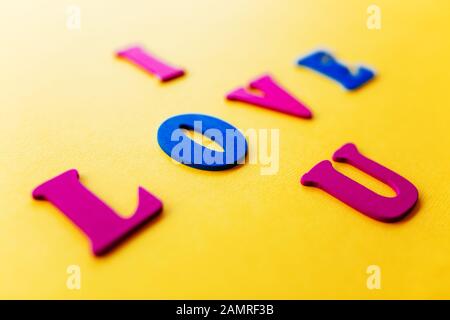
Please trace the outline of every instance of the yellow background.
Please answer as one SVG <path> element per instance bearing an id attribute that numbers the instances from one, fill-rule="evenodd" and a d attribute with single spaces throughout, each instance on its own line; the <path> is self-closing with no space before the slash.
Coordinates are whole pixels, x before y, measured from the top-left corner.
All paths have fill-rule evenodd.
<path id="1" fill-rule="evenodd" d="M 29 1 L 11 1 L 2 5 L 0 77 L 0 298 L 397 298 L 450 298 L 449 119 L 449 55 L 450 5 L 448 1 L 375 1 L 382 11 L 382 29 L 378 31 L 366 28 L 368 1 L 303 0 L 151 1 Z M 207 172 L 176 165 L 160 149 L 155 139 L 159 124 L 172 115 L 195 112 L 211 114 L 244 129 L 280 129 L 280 169 L 277 175 L 261 177 L 257 164 L 223 172 Z M 345 142 L 355 142 L 362 153 L 408 178 L 420 191 L 419 203 L 410 217 L 398 224 L 385 224 L 371 220 L 318 189 L 300 186 L 299 178 L 320 160 L 330 159 L 333 152 Z M 31 199 L 32 188 L 70 168 L 79 169 L 82 183 L 124 216 L 134 211 L 139 184 L 164 201 L 163 215 L 106 257 L 93 258 L 87 238 L 51 204 Z M 270 72 L 281 84 L 313 110 L 314 119 L 306 120 L 223 99 L 226 93 L 265 72 Z M 360 90 L 349 94 L 330 80 L 293 64 L 298 56 L 325 45 L 341 60 L 352 63 L 362 62 L 377 69 L 378 78 Z M 157 79 L 114 57 L 114 51 L 138 42 L 164 59 L 187 70 L 187 76 L 162 85 Z M 335 167 L 382 194 L 391 195 L 392 190 L 344 164 Z M 80 265 L 82 274 L 82 290 L 73 291 L 66 289 L 67 265 Z M 382 290 L 366 289 L 366 267 L 373 264 L 381 267 Z M 71 4 L 81 7 L 81 30 L 66 29 L 66 7 Z"/>

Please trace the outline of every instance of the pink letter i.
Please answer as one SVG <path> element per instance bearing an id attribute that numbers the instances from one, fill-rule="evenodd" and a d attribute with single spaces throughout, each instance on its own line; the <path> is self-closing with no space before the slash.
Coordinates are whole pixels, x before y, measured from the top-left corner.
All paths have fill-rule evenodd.
<path id="1" fill-rule="evenodd" d="M 121 51 L 117 52 L 117 56 L 127 59 L 152 74 L 156 75 L 163 82 L 171 80 L 179 77 L 185 74 L 182 69 L 176 68 L 171 66 L 147 52 L 139 46 L 134 46 Z"/>

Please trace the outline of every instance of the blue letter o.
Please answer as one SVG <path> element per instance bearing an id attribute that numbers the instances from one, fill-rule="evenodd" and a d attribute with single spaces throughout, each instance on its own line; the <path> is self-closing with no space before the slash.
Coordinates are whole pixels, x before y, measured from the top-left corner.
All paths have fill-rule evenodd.
<path id="1" fill-rule="evenodd" d="M 163 122 L 158 130 L 157 138 L 160 146 L 165 153 L 177 161 L 191 167 L 203 170 L 217 171 L 229 169 L 239 164 L 244 162 L 247 151 L 247 143 L 245 138 L 240 131 L 230 124 L 220 119 L 211 116 L 200 114 L 184 114 L 172 117 Z M 182 129 L 192 130 L 206 136 L 217 143 L 223 148 L 224 152 L 209 149 L 197 143 L 188 137 L 183 133 Z M 217 139 L 217 135 L 221 135 L 222 139 Z M 214 160 L 208 160 L 205 154 Z"/>

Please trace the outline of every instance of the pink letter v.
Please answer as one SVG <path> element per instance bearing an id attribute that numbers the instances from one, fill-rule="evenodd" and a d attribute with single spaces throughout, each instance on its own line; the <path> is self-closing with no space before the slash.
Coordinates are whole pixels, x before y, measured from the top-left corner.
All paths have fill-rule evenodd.
<path id="1" fill-rule="evenodd" d="M 249 83 L 249 88 L 258 90 L 262 92 L 262 95 L 259 95 L 251 93 L 243 87 L 237 89 L 231 92 L 227 95 L 227 100 L 239 101 L 248 103 L 303 118 L 311 118 L 313 113 L 303 104 L 291 95 L 274 81 L 269 75 L 264 75 Z"/>

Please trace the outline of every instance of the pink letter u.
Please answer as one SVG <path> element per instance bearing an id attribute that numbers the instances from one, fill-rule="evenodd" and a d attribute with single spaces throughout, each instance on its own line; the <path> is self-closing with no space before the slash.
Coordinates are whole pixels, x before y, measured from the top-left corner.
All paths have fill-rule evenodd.
<path id="1" fill-rule="evenodd" d="M 381 165 L 367 158 L 359 152 L 354 144 L 346 144 L 336 151 L 333 156 L 334 161 L 347 163 L 359 169 L 393 188 L 396 193 L 396 197 L 386 197 L 379 195 L 367 188 L 335 170 L 332 166 L 331 162 L 326 160 L 319 163 L 301 178 L 301 183 L 306 186 L 313 186 L 321 189 L 350 206 L 364 214 L 374 219 L 385 222 L 392 222 L 400 220 L 408 214 L 417 202 L 418 198 L 418 192 L 415 186 L 410 182 L 396 173 Z"/>

